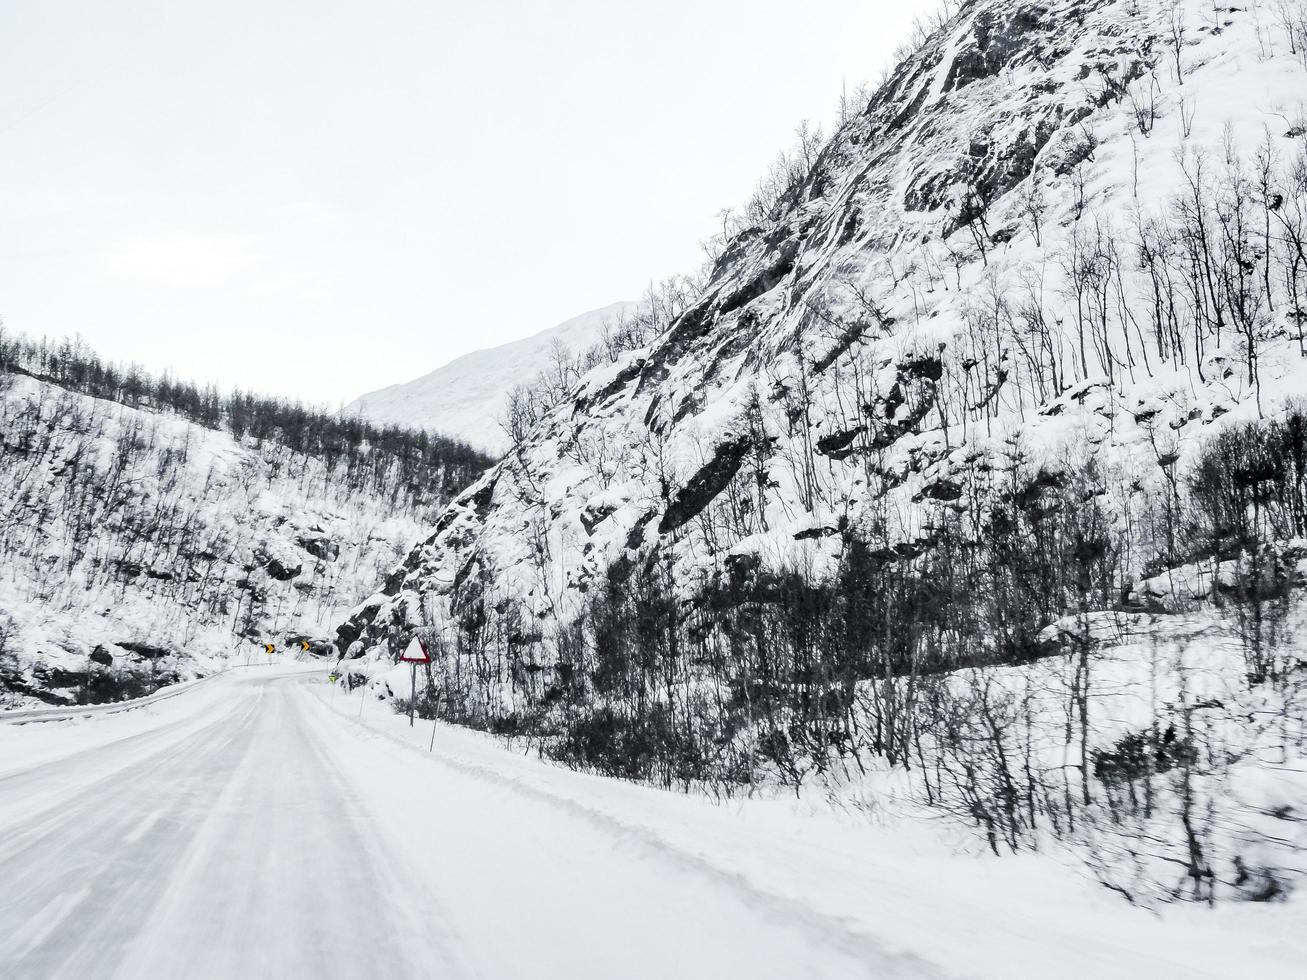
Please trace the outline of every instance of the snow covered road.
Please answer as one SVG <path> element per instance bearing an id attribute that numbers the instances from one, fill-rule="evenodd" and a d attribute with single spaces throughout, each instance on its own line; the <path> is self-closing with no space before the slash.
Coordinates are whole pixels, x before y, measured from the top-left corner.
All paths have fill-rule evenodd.
<path id="1" fill-rule="evenodd" d="M 0 920 L 0 975 L 7 977 L 322 977 L 737 976 L 860 975 L 868 968 L 835 949 L 818 954 L 802 929 L 783 928 L 712 881 L 687 873 L 675 878 L 605 835 L 557 834 L 532 811 L 544 805 L 470 777 L 415 764 L 406 755 L 327 714 L 305 675 L 249 674 L 224 680 L 224 695 L 145 731 L 0 776 L 0 836 L 4 849 Z M 396 804 L 394 786 L 430 791 L 426 809 L 378 811 L 378 798 Z M 908 963 L 888 975 L 935 976 Z"/>
<path id="2" fill-rule="evenodd" d="M 139 711 L 72 723 L 0 727 L 0 977 L 33 977 L 862 977 L 1045 976 L 1233 976 L 1255 956 L 1260 977 L 1287 975 L 1300 950 L 1277 946 L 1273 920 L 1248 933 L 1249 917 L 1183 916 L 1166 924 L 1086 888 L 1070 890 L 1017 860 L 985 861 L 916 852 L 903 827 L 882 834 L 861 819 L 849 826 L 766 802 L 731 808 L 561 770 L 512 753 L 473 733 L 441 727 L 433 754 L 426 751 L 430 727 L 412 731 L 381 704 L 349 702 L 303 670 L 233 671 L 186 695 Z"/>
<path id="3" fill-rule="evenodd" d="M 412 958 L 406 944 L 427 936 L 391 900 L 416 898 L 415 886 L 369 836 L 358 805 L 306 723 L 305 701 L 294 696 L 294 678 L 253 677 L 227 684 L 230 697 L 207 704 L 201 718 L 187 718 L 0 779 L 0 836 L 5 841 L 4 890 L 0 897 L 0 973 L 8 977 L 340 975 L 366 961 L 381 975 L 409 975 Z M 440 951 L 428 949 L 428 963 L 439 963 Z"/>

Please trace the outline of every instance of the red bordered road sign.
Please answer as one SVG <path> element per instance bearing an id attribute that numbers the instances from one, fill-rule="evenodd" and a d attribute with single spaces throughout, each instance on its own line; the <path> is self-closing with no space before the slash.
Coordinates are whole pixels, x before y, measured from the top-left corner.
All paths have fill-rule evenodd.
<path id="1" fill-rule="evenodd" d="M 421 640 L 415 635 L 400 657 L 400 663 L 419 664 L 428 664 L 432 662 L 429 654 Z"/>

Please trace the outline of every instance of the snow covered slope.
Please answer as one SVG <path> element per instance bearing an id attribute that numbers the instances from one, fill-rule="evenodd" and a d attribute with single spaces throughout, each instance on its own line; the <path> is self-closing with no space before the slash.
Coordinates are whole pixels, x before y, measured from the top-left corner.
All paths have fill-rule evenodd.
<path id="1" fill-rule="evenodd" d="M 1035 472 L 1071 452 L 1091 451 L 1156 483 L 1219 424 L 1252 416 L 1307 388 L 1307 361 L 1300 356 L 1303 298 L 1285 293 L 1287 253 L 1236 255 L 1225 245 L 1230 268 L 1263 269 L 1274 300 L 1235 325 L 1236 311 L 1216 311 L 1203 283 L 1184 285 L 1186 229 L 1197 220 L 1215 249 L 1219 178 L 1237 166 L 1255 170 L 1259 146 L 1274 162 L 1272 184 L 1288 186 L 1307 145 L 1303 111 L 1307 68 L 1266 3 L 1230 9 L 1195 0 L 1055 0 L 1040 4 L 978 0 L 899 66 L 863 113 L 844 126 L 764 225 L 746 230 L 729 244 L 698 301 L 653 346 L 593 372 L 513 453 L 465 494 L 341 634 L 375 643 L 382 623 L 421 627 L 479 578 L 532 617 L 566 622 L 606 570 L 637 555 L 669 555 L 683 584 L 720 572 L 736 557 L 829 570 L 851 530 L 875 521 L 893 545 L 915 554 L 928 539 L 932 516 L 952 507 L 1015 439 Z M 1281 191 L 1283 214 L 1304 208 L 1300 192 Z M 1184 191 L 1207 193 L 1196 216 L 1186 211 Z"/>
<path id="2" fill-rule="evenodd" d="M 728 242 L 699 297 L 652 343 L 590 373 L 437 521 L 428 536 L 338 630 L 365 681 L 418 630 L 438 649 L 440 706 L 446 717 L 535 738 L 553 757 L 615 775 L 746 791 L 768 779 L 799 786 L 911 761 L 917 800 L 974 817 L 994 850 L 1035 846 L 1044 833 L 1104 835 L 1076 841 L 1106 883 L 1135 899 L 1282 898 L 1307 877 L 1293 823 L 1302 809 L 1305 650 L 1292 629 L 1263 631 L 1268 593 L 1284 612 L 1302 574 L 1304 467 L 1240 434 L 1241 423 L 1278 421 L 1296 446 L 1306 425 L 1285 406 L 1307 391 L 1307 4 L 1258 2 L 1233 8 L 1200 0 L 971 0 L 908 58 L 759 221 Z M 1283 490 L 1294 515 L 1267 534 L 1264 508 Z M 1180 854 L 1141 854 L 1159 839 L 1185 842 Z M 1201 795 L 1209 821 L 1199 830 L 1190 812 Z M 1181 581 L 1203 585 L 1183 600 L 1168 592 Z M 1268 788 L 1263 796 L 1233 792 L 1235 782 Z M 1259 534 L 1231 534 L 1251 516 Z"/>
<path id="3" fill-rule="evenodd" d="M 320 655 L 330 650 L 331 626 L 412 543 L 426 514 L 406 505 L 402 496 L 362 489 L 318 459 L 295 454 L 274 441 L 240 440 L 167 413 L 137 409 L 83 395 L 25 375 L 0 373 L 0 708 L 45 702 L 116 700 L 147 693 L 156 686 L 210 672 L 227 661 L 268 660 L 261 644 L 274 643 L 281 654 L 306 638 Z"/>
<path id="4" fill-rule="evenodd" d="M 556 345 L 561 344 L 573 355 L 580 354 L 598 341 L 604 328 L 638 309 L 641 304 L 625 301 L 590 311 L 532 336 L 500 346 L 467 354 L 417 379 L 363 395 L 346 406 L 346 413 L 361 415 L 377 423 L 425 428 L 461 439 L 481 449 L 501 454 L 508 445 L 500 424 L 509 390 L 549 367 Z"/>

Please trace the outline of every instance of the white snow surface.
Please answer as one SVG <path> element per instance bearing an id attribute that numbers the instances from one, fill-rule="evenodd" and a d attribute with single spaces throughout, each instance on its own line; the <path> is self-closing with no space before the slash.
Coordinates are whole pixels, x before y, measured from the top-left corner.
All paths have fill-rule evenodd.
<path id="1" fill-rule="evenodd" d="M 507 439 L 500 425 L 509 391 L 548 367 L 555 344 L 562 344 L 573 356 L 585 352 L 599 340 L 605 327 L 636 311 L 641 304 L 634 302 L 619 302 L 585 313 L 523 339 L 466 354 L 418 378 L 360 396 L 344 408 L 347 413 L 363 416 L 376 423 L 426 429 L 463 440 L 478 448 L 500 454 L 507 449 Z"/>
<path id="2" fill-rule="evenodd" d="M 727 805 L 567 771 L 501 748 L 493 739 L 454 727 L 409 724 L 373 697 L 345 696 L 317 673 L 291 667 L 234 669 L 172 700 L 130 713 L 75 722 L 0 727 L 0 832 L 5 889 L 0 893 L 0 975 L 10 978 L 80 977 L 767 977 L 1257 977 L 1268 980 L 1298 976 L 1307 948 L 1297 905 L 1165 908 L 1160 915 L 1131 908 L 1055 860 L 958 855 L 950 825 L 836 810 L 787 798 L 736 801 Z"/>

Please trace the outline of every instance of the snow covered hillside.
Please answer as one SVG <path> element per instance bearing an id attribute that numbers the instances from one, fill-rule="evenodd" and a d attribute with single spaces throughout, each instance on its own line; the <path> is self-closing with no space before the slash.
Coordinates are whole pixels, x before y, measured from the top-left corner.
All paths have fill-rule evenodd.
<path id="1" fill-rule="evenodd" d="M 273 642 L 282 654 L 308 641 L 319 656 L 330 650 L 333 623 L 403 554 L 441 496 L 420 507 L 383 468 L 372 482 L 339 461 L 294 452 L 274 439 L 236 438 L 167 412 L 135 408 L 80 394 L 23 373 L 0 373 L 0 708 L 47 702 L 119 700 L 212 670 L 227 660 L 267 659 L 261 644 Z"/>
<path id="2" fill-rule="evenodd" d="M 1152 482 L 1222 423 L 1274 410 L 1286 394 L 1307 391 L 1307 364 L 1301 356 L 1304 275 L 1299 258 L 1307 69 L 1262 4 L 1231 12 L 1202 3 L 1068 2 L 1049 4 L 973 3 L 899 68 L 864 113 L 844 127 L 764 226 L 747 230 L 731 243 L 697 302 L 651 347 L 589 374 L 564 403 L 440 520 L 436 534 L 409 557 L 402 591 L 376 597 L 418 616 L 414 593 L 453 596 L 472 571 L 492 573 L 497 589 L 525 601 L 531 616 L 575 614 L 587 586 L 631 553 L 670 552 L 685 582 L 736 555 L 830 566 L 842 549 L 843 529 L 881 511 L 891 511 L 890 544 L 912 549 L 928 538 L 931 515 L 955 505 L 976 468 L 1016 439 L 1034 471 L 1088 446 L 1105 462 L 1134 465 Z M 1212 264 L 1218 247 L 1247 281 L 1230 285 L 1199 278 L 1185 250 L 1193 223 Z M 1242 228 L 1217 226 L 1237 169 Z M 1265 194 L 1252 186 L 1262 159 L 1269 160 Z"/>
<path id="3" fill-rule="evenodd" d="M 417 379 L 363 395 L 346 406 L 346 413 L 357 413 L 375 422 L 425 428 L 460 438 L 479 448 L 498 454 L 507 449 L 507 440 L 502 425 L 508 394 L 515 386 L 549 368 L 559 344 L 572 355 L 583 353 L 599 341 L 604 330 L 638 310 L 640 303 L 622 302 L 591 311 L 532 336 L 500 346 L 467 354 Z"/>
<path id="4" fill-rule="evenodd" d="M 1228 7 L 1199 0 L 973 0 L 905 58 L 867 105 L 801 171 L 767 213 L 729 241 L 700 294 L 654 342 L 590 372 L 455 504 L 338 633 L 365 678 L 419 631 L 440 654 L 432 682 L 444 717 L 540 739 L 554 757 L 614 775 L 731 790 L 771 779 L 797 786 L 881 767 L 914 772 L 913 795 L 976 822 L 995 850 L 1068 836 L 1096 860 L 1130 851 L 1126 824 L 1188 843 L 1179 853 L 1137 853 L 1137 877 L 1105 882 L 1134 898 L 1281 897 L 1303 876 L 1293 825 L 1302 811 L 1302 649 L 1291 628 L 1304 574 L 1304 419 L 1288 402 L 1307 391 L 1307 6 L 1296 0 Z M 1158 656 L 1147 709 L 1119 713 L 1112 693 L 1140 639 L 1153 652 L 1198 630 L 1211 657 Z M 1234 779 L 1269 790 L 1238 798 L 1277 826 L 1243 834 L 1216 804 Z M 1063 696 L 1052 706 L 1033 702 L 1032 664 L 1053 665 Z M 1272 836 L 1292 842 L 1270 858 L 1259 845 Z M 1131 616 L 1170 616 L 1143 629 Z"/>

